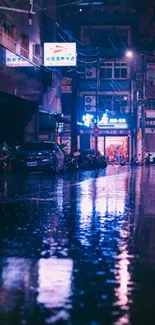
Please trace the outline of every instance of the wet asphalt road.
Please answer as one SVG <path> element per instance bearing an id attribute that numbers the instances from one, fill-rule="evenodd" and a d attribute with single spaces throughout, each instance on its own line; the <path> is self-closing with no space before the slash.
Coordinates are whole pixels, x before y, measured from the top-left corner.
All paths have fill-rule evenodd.
<path id="1" fill-rule="evenodd" d="M 0 180 L 0 325 L 33 325 L 56 324 L 81 325 L 155 325 L 155 171 L 154 167 L 146 168 L 110 167 L 105 171 L 83 172 L 61 176 L 34 175 L 14 177 L 9 176 Z"/>

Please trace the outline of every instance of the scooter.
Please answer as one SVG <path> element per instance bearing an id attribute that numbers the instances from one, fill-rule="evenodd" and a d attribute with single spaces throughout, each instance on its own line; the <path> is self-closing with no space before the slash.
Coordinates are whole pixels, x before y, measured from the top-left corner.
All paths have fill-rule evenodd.
<path id="1" fill-rule="evenodd" d="M 4 173 L 4 162 L 1 158 L 0 160 L 0 177 L 2 177 Z"/>
<path id="2" fill-rule="evenodd" d="M 131 159 L 131 166 L 139 166 L 139 161 L 134 157 L 136 156 L 132 156 Z"/>
<path id="3" fill-rule="evenodd" d="M 125 160 L 123 159 L 121 159 L 120 164 L 121 166 L 125 166 L 126 164 Z"/>
<path id="4" fill-rule="evenodd" d="M 150 155 L 150 153 L 146 158 L 145 164 L 146 166 L 150 166 L 151 162 Z"/>

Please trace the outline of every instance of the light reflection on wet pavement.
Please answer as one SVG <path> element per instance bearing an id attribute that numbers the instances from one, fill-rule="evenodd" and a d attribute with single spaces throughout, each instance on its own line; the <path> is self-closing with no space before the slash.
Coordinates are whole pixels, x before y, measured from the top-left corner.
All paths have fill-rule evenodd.
<path id="1" fill-rule="evenodd" d="M 15 177 L 9 176 L 0 180 L 0 325 L 33 325 L 56 324 L 81 325 L 155 325 L 155 167 L 148 168 L 110 167 L 106 171 L 82 172 L 60 176 L 49 176 L 35 175 Z"/>

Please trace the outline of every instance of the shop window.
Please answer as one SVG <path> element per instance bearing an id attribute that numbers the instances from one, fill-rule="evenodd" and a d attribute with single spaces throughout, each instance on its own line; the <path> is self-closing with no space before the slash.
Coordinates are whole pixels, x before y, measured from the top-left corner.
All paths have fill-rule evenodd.
<path id="1" fill-rule="evenodd" d="M 128 137 L 119 137 L 121 136 L 109 137 L 107 136 L 105 139 L 105 149 L 106 157 L 108 162 L 115 162 L 119 163 L 120 161 L 120 159 L 125 159 L 123 160 L 128 161 L 128 152 L 129 150 Z"/>

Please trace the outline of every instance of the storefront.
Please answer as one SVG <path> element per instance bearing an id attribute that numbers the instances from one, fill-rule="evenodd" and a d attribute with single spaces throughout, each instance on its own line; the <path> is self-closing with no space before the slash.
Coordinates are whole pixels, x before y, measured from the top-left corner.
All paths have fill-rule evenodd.
<path id="1" fill-rule="evenodd" d="M 118 133 L 117 135 L 109 135 L 107 134 L 98 136 L 98 149 L 101 153 L 102 154 L 106 156 L 108 162 L 119 162 L 121 158 L 122 159 L 126 161 L 129 161 L 130 157 L 130 134 L 124 133 L 124 135 L 122 135 Z"/>
<path id="2" fill-rule="evenodd" d="M 96 149 L 95 146 L 95 138 L 97 135 L 97 142 L 98 150 L 99 150 L 101 154 L 105 155 L 108 161 L 111 162 L 119 162 L 120 158 L 125 160 L 126 162 L 130 161 L 131 155 L 131 135 L 130 130 L 126 130 L 124 133 L 124 130 L 120 130 L 115 133 L 115 131 L 111 130 L 100 130 L 98 135 L 94 134 L 93 130 L 92 129 L 89 133 L 85 130 L 81 130 L 80 133 L 80 150 L 82 151 L 86 149 Z"/>
<path id="3" fill-rule="evenodd" d="M 39 133 L 39 140 L 46 140 L 55 141 L 61 144 L 67 144 L 67 151 L 70 152 L 71 136 L 70 125 L 71 121 L 66 118 L 65 118 L 60 114 L 52 114 L 48 112 L 40 110 L 39 115 L 39 126 L 40 124 Z"/>
<path id="4" fill-rule="evenodd" d="M 131 149 L 132 151 L 131 145 L 132 141 L 131 140 L 131 132 L 127 123 L 125 119 L 109 119 L 105 116 L 98 124 L 98 128 L 94 128 L 92 124 L 85 126 L 81 127 L 80 132 L 80 150 L 89 149 L 96 149 L 96 144 L 97 142 L 97 147 L 101 154 L 105 155 L 109 163 L 118 162 L 122 159 L 129 163 L 131 156 Z"/>

